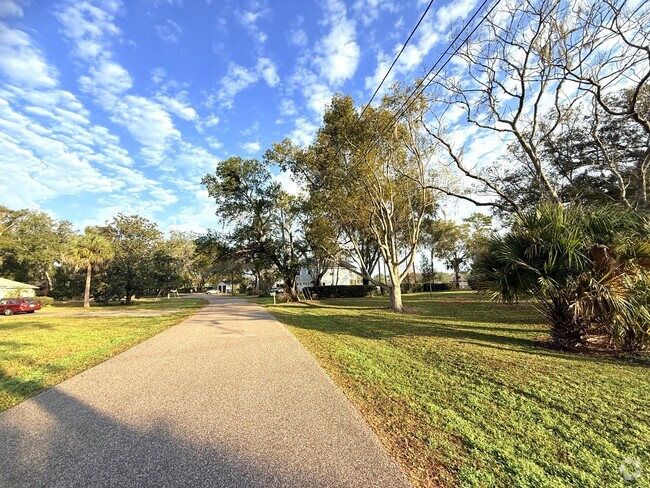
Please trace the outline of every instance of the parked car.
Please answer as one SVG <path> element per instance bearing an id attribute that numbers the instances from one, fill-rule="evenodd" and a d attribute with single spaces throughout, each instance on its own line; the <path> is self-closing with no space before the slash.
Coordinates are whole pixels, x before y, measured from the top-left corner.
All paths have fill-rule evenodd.
<path id="1" fill-rule="evenodd" d="M 217 295 L 215 294 L 220 294 L 219 290 L 215 289 L 210 289 L 206 291 L 206 294 L 212 294 Z"/>
<path id="2" fill-rule="evenodd" d="M 27 297 L 23 298 L 6 298 L 0 299 L 0 314 L 3 314 L 7 316 L 12 315 L 15 313 L 31 313 L 41 309 L 41 303 L 34 298 Z"/>
<path id="3" fill-rule="evenodd" d="M 281 287 L 272 287 L 270 291 L 271 293 L 280 294 L 284 293 L 284 289 Z"/>

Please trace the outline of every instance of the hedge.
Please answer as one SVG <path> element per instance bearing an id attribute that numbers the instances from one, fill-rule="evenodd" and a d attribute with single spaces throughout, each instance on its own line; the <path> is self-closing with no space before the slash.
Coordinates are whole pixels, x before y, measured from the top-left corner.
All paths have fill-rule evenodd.
<path id="1" fill-rule="evenodd" d="M 335 285 L 333 286 L 311 286 L 303 288 L 303 293 L 307 296 L 320 299 L 329 298 L 355 298 L 368 297 L 374 295 L 376 292 L 376 287 L 373 285 Z"/>
<path id="2" fill-rule="evenodd" d="M 447 283 L 424 283 L 423 286 L 423 291 L 427 292 L 446 291 L 451 290 L 452 288 L 451 284 Z"/>

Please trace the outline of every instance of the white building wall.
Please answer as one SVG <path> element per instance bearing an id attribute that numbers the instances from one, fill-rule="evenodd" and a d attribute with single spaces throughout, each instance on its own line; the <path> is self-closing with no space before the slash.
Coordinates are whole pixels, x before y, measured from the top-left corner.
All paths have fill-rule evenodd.
<path id="1" fill-rule="evenodd" d="M 347 269 L 342 267 L 329 268 L 321 279 L 321 286 L 347 285 L 355 284 L 356 276 Z M 302 268 L 296 278 L 296 284 L 299 291 L 306 286 L 310 286 L 312 283 L 312 278 L 306 268 Z"/>

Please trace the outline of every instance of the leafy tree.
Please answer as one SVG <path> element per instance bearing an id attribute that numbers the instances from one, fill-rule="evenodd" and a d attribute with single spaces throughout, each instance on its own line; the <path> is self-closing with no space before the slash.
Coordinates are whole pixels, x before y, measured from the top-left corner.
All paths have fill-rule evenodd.
<path id="1" fill-rule="evenodd" d="M 597 327 L 612 332 L 617 326 L 625 331 L 618 336 L 637 337 L 627 343 L 642 344 L 638 325 L 647 326 L 647 309 L 635 307 L 650 285 L 643 269 L 650 267 L 650 224 L 646 216 L 615 206 L 590 208 L 579 205 L 564 206 L 556 204 L 545 204 L 517 218 L 509 232 L 502 236 L 493 236 L 484 252 L 479 255 L 475 267 L 484 283 L 492 287 L 496 297 L 509 302 L 524 298 L 534 299 L 551 324 L 551 335 L 555 344 L 564 348 L 572 348 L 584 343 L 590 328 Z"/>
<path id="2" fill-rule="evenodd" d="M 365 279 L 390 291 L 390 309 L 402 312 L 401 284 L 412 266 L 416 253 L 423 218 L 435 204 L 435 193 L 426 187 L 426 183 L 436 176 L 429 163 L 433 148 L 421 135 L 421 115 L 426 109 L 423 99 L 419 98 L 397 117 L 392 117 L 407 96 L 400 87 L 395 87 L 378 108 L 367 107 L 361 119 L 350 96 L 335 96 L 324 115 L 324 122 L 311 147 L 305 149 L 295 147 L 287 139 L 267 153 L 266 158 L 293 172 L 307 187 L 310 196 L 342 233 L 351 263 L 348 268 Z M 383 282 L 373 277 L 372 273 L 378 262 L 379 255 L 386 264 L 389 280 Z"/>
<path id="3" fill-rule="evenodd" d="M 273 263 L 284 279 L 285 291 L 291 300 L 298 300 L 295 280 L 301 266 L 298 249 L 301 244 L 296 228 L 297 218 L 300 212 L 300 202 L 283 192 L 279 184 L 274 181 L 264 164 L 254 159 L 243 160 L 239 157 L 232 157 L 218 164 L 215 174 L 206 175 L 201 182 L 216 201 L 217 214 L 235 227 L 228 238 L 236 246 L 237 253 L 249 256 L 251 260 L 262 257 Z"/>
<path id="4" fill-rule="evenodd" d="M 162 238 L 161 234 L 156 225 L 144 218 L 136 215 L 127 216 L 119 213 L 107 226 L 104 231 L 111 241 L 114 252 L 114 257 L 105 277 L 107 298 L 125 296 L 126 304 L 130 304 L 133 295 L 142 293 L 153 285 L 152 277 L 154 252 Z"/>
<path id="5" fill-rule="evenodd" d="M 59 261 L 68 242 L 72 238 L 73 233 L 70 223 L 66 221 L 57 222 L 44 212 L 24 209 L 20 210 L 13 210 L 0 206 L 0 272 L 5 276 L 21 281 L 33 281 L 38 280 L 45 284 L 46 292 L 53 288 L 52 273 L 54 264 Z"/>

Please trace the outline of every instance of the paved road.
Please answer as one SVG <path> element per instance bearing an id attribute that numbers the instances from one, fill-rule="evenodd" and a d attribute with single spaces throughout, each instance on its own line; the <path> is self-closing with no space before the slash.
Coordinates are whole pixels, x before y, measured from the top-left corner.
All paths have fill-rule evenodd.
<path id="1" fill-rule="evenodd" d="M 210 297 L 211 304 L 190 319 L 121 354 L 5 412 L 0 414 L 0 487 L 48 486 L 227 487 L 405 487 L 409 484 L 357 412 L 319 366 L 287 330 L 259 306 L 236 298 Z"/>

